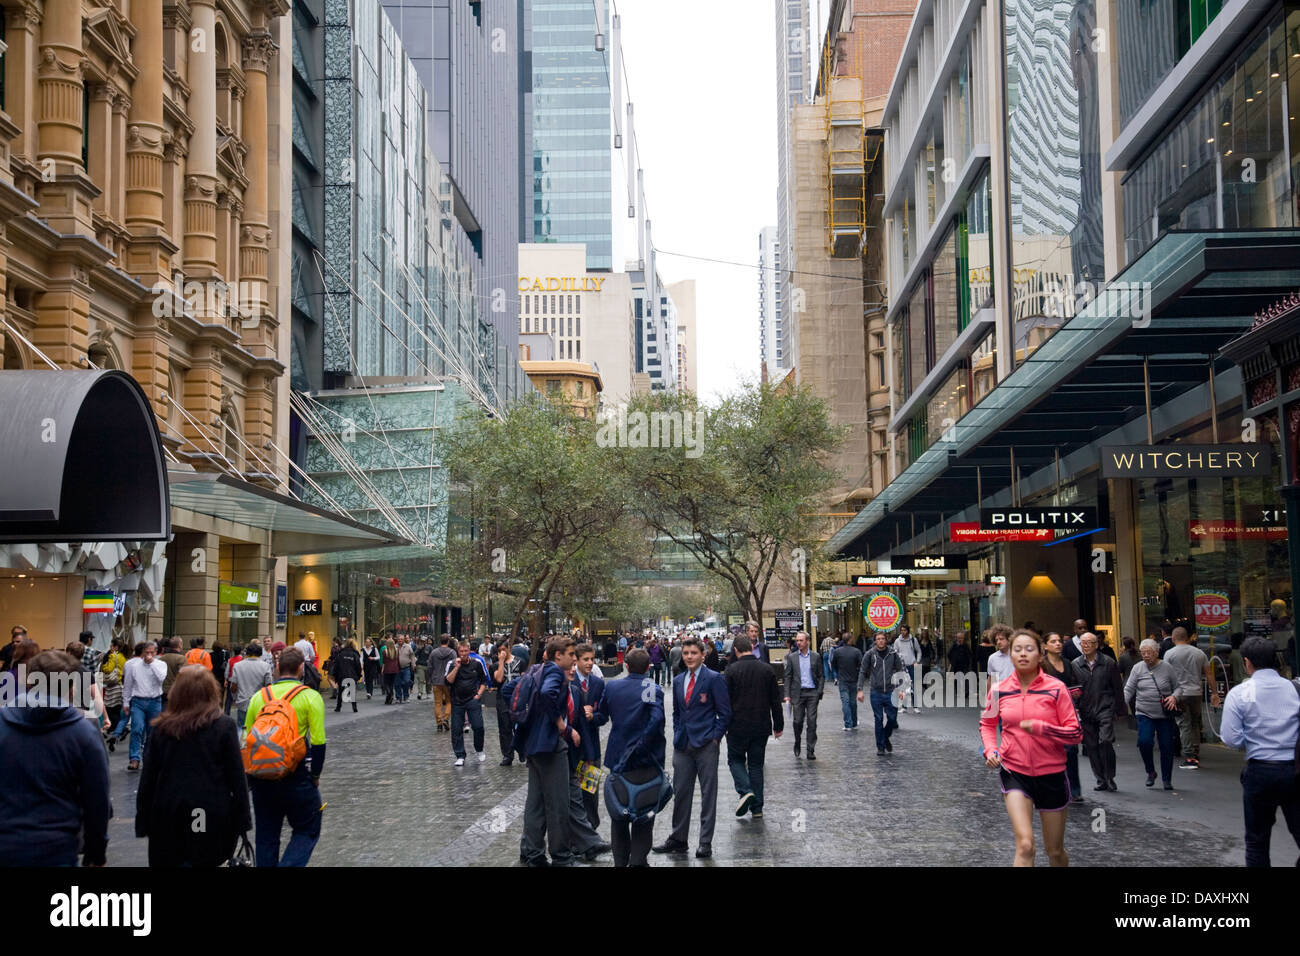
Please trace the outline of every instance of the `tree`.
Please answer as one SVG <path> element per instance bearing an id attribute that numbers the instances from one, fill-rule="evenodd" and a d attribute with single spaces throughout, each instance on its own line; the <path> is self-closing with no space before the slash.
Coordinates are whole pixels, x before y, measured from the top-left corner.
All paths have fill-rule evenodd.
<path id="1" fill-rule="evenodd" d="M 509 408 L 501 417 L 487 417 L 472 410 L 460 418 L 445 440 L 454 496 L 462 512 L 458 517 L 473 530 L 457 571 L 463 586 L 473 591 L 481 580 L 511 591 L 520 601 L 513 620 L 514 630 L 527 613 L 533 616 L 532 630 L 539 631 L 540 614 L 574 569 L 591 566 L 608 547 L 629 514 L 623 489 L 614 476 L 611 449 L 602 448 L 595 440 L 595 424 L 533 394 Z"/>
<path id="2" fill-rule="evenodd" d="M 837 479 L 825 460 L 843 440 L 843 430 L 831 424 L 826 404 L 806 388 L 777 390 L 763 383 L 743 385 L 713 409 L 701 407 L 694 395 L 662 392 L 637 397 L 618 421 L 603 417 L 601 437 L 622 446 L 623 454 L 616 458 L 633 508 L 647 524 L 694 556 L 702 567 L 726 582 L 745 616 L 761 622 L 765 596 L 778 566 L 801 575 L 820 546 L 818 504 Z"/>

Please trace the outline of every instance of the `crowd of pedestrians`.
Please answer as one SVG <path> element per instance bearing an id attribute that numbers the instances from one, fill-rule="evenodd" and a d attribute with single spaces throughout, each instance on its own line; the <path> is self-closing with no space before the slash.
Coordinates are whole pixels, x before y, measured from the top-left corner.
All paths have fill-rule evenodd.
<path id="1" fill-rule="evenodd" d="M 979 724 L 984 764 L 997 770 L 1019 865 L 1033 864 L 1035 812 L 1049 863 L 1068 865 L 1064 836 L 1069 805 L 1082 799 L 1080 748 L 1099 792 L 1119 790 L 1115 728 L 1130 719 L 1148 788 L 1175 789 L 1174 770 L 1199 770 L 1204 698 L 1222 710 L 1222 741 L 1247 753 L 1242 782 L 1248 865 L 1268 865 L 1271 830 L 1279 808 L 1300 844 L 1300 792 L 1294 776 L 1300 686 L 1280 676 L 1276 644 L 1262 637 L 1233 642 L 1226 699 L 1220 699 L 1213 663 L 1184 626 L 1169 625 L 1141 642 L 1124 637 L 1119 654 L 1079 619 L 1070 635 L 993 623 L 972 648 L 963 632 L 942 641 L 927 631 L 834 636 L 816 649 L 808 632 L 795 633 L 778 668 L 756 622 L 718 639 L 688 632 L 629 633 L 595 646 L 582 635 L 496 635 L 473 647 L 468 640 L 408 635 L 335 641 L 326 659 L 318 658 L 314 636 L 229 648 L 200 638 L 111 645 L 99 654 L 87 632 L 60 651 L 44 651 L 18 626 L 0 653 L 0 685 L 19 705 L 0 708 L 0 769 L 13 784 L 0 793 L 0 858 L 17 863 L 103 864 L 110 816 L 108 752 L 129 735 L 128 772 L 139 773 L 135 828 L 153 866 L 306 865 L 321 835 L 326 693 L 339 712 L 382 678 L 386 705 L 431 700 L 435 743 L 446 732 L 453 772 L 488 759 L 485 706 L 495 712 L 500 766 L 525 765 L 528 780 L 519 861 L 529 865 L 566 865 L 612 853 L 614 866 L 647 866 L 651 852 L 712 857 L 723 740 L 740 817 L 764 818 L 766 747 L 791 725 L 794 757 L 817 761 L 819 707 L 829 682 L 838 685 L 843 731 L 857 731 L 859 701 L 871 703 L 878 756 L 891 755 L 901 712 L 922 713 L 922 678 L 934 668 L 983 672 L 987 689 Z M 33 688 L 35 675 L 92 675 L 88 697 L 69 701 Z M 69 770 L 66 787 L 53 795 L 40 775 L 55 765 Z M 664 841 L 654 846 L 654 822 L 673 804 Z M 610 824 L 609 843 L 602 838 L 602 797 Z M 603 657 L 619 677 L 607 680 L 597 663 Z M 292 836 L 281 853 L 281 829 L 287 822 Z M 672 708 L 671 762 L 665 733 Z M 191 827 L 200 809 L 206 825 Z"/>

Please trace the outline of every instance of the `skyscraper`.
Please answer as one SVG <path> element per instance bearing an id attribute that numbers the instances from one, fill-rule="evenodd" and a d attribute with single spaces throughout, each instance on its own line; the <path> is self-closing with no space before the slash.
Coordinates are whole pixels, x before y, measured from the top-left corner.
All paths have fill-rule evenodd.
<path id="1" fill-rule="evenodd" d="M 809 0 L 775 0 L 776 16 L 778 173 L 777 216 L 775 240 L 789 265 L 793 265 L 791 228 L 793 201 L 790 179 L 793 150 L 791 134 L 791 112 L 795 106 L 808 102 L 810 53 L 809 48 Z M 778 269 L 776 279 L 780 300 L 789 301 L 787 276 Z"/>
<path id="2" fill-rule="evenodd" d="M 520 240 L 531 242 L 585 243 L 588 270 L 613 270 L 611 195 L 611 88 L 609 50 L 596 50 L 596 3 L 602 4 L 601 24 L 609 24 L 608 0 L 531 0 L 531 141 L 524 145 L 524 176 L 526 233 Z"/>
<path id="3" fill-rule="evenodd" d="M 776 228 L 769 226 L 761 230 L 759 236 L 759 273 L 760 361 L 768 379 L 773 380 L 778 377 L 778 372 L 789 367 L 783 321 L 781 287 L 782 264 L 781 247 Z"/>

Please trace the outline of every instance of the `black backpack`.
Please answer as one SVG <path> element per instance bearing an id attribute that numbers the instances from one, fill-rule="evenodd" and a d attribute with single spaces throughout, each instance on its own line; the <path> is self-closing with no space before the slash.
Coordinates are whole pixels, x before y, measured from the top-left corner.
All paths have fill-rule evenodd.
<path id="1" fill-rule="evenodd" d="M 311 689 L 319 691 L 321 684 L 321 675 L 312 662 L 304 662 L 303 669 L 302 683 Z"/>

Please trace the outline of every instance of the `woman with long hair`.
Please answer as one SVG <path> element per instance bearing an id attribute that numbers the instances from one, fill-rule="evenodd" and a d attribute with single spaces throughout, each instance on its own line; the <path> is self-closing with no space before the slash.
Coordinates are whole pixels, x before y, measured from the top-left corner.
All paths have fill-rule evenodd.
<path id="1" fill-rule="evenodd" d="M 362 653 L 364 668 L 364 675 L 367 699 L 371 698 L 373 694 L 374 684 L 382 669 L 382 655 L 370 637 L 365 637 Z"/>
<path id="2" fill-rule="evenodd" d="M 1042 663 L 1043 672 L 1065 684 L 1073 702 L 1077 702 L 1081 692 L 1081 683 L 1072 666 L 1062 657 L 1063 641 L 1061 635 L 1056 632 L 1049 632 L 1043 641 L 1044 657 Z M 1066 748 L 1066 769 L 1073 802 L 1082 801 L 1082 785 L 1079 777 L 1078 746 L 1073 745 Z"/>
<path id="3" fill-rule="evenodd" d="M 182 666 L 169 693 L 167 710 L 154 720 L 144 756 L 143 771 L 137 798 L 136 837 L 147 837 L 150 867 L 216 867 L 227 861 L 234 851 L 237 838 L 251 827 L 247 785 L 240 750 L 239 735 L 233 719 L 222 712 L 220 685 L 203 665 Z"/>
<path id="4" fill-rule="evenodd" d="M 1033 812 L 1038 809 L 1047 855 L 1052 866 L 1069 866 L 1064 841 L 1067 810 L 1071 797 L 1066 769 L 1066 747 L 1080 743 L 1083 734 L 1066 685 L 1042 671 L 1043 648 L 1040 636 L 1022 628 L 1013 633 L 1008 651 L 1014 669 L 1012 674 L 991 688 L 987 705 L 980 722 L 986 766 L 999 769 L 1005 805 L 1015 837 L 1015 866 L 1032 866 L 1034 862 Z"/>
<path id="5" fill-rule="evenodd" d="M 384 641 L 382 647 L 382 655 L 383 659 L 382 672 L 383 686 L 385 694 L 385 704 L 390 705 L 394 703 L 394 697 L 398 672 L 400 668 L 396 646 L 390 637 Z"/>

